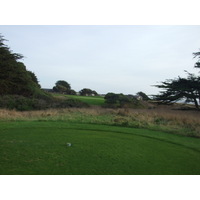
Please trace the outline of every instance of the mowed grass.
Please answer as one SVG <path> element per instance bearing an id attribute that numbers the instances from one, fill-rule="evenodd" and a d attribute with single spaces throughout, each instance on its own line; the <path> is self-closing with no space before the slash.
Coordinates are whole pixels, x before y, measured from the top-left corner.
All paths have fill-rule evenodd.
<path id="1" fill-rule="evenodd" d="M 99 96 L 85 96 L 69 95 L 65 95 L 69 98 L 72 98 L 77 99 L 81 101 L 90 105 L 99 105 L 97 106 L 103 105 L 105 101 L 103 97 Z"/>
<path id="2" fill-rule="evenodd" d="M 92 124 L 60 122 L 56 121 L 39 122 L 37 121 L 21 121 L 16 122 L 0 122 L 0 174 L 40 174 L 44 175 L 49 174 L 68 175 L 72 174 L 76 175 L 91 174 L 106 174 L 110 175 L 115 174 L 121 175 L 144 174 L 200 174 L 200 139 L 186 137 L 178 135 L 169 134 L 158 131 L 153 131 L 142 129 Z M 67 143 L 72 143 L 71 147 L 67 147 Z"/>
<path id="3" fill-rule="evenodd" d="M 72 95 L 68 95 L 56 93 L 50 93 L 55 97 L 65 98 L 72 99 L 77 99 L 81 101 L 90 105 L 94 105 L 99 106 L 103 105 L 105 102 L 105 101 L 104 97 L 100 96 L 88 96 Z"/>

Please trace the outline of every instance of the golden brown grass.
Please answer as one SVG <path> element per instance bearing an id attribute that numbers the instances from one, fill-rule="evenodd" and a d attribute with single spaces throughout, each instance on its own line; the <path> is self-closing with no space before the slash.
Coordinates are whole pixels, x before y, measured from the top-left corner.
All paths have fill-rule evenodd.
<path id="1" fill-rule="evenodd" d="M 146 128 L 165 131 L 172 132 L 179 134 L 187 135 L 191 136 L 200 137 L 200 112 L 196 111 L 190 111 L 172 110 L 164 106 L 160 106 L 154 109 L 111 109 L 98 107 L 88 108 L 75 108 L 57 109 L 53 109 L 37 111 L 32 111 L 18 112 L 20 111 L 1 109 L 0 112 L 0 121 L 26 121 L 31 120 L 35 121 L 42 120 L 65 121 L 86 123 L 90 123 L 107 124 L 125 126 L 142 128 Z"/>

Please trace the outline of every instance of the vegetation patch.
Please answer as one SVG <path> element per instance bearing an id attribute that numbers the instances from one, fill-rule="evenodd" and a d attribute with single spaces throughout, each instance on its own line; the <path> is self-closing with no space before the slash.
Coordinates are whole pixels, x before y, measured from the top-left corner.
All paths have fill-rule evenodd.
<path id="1" fill-rule="evenodd" d="M 5 96 L 0 96 L 0 108 L 4 108 L 12 110 L 13 109 L 15 109 L 19 111 L 41 110 L 43 110 L 53 108 L 68 108 L 73 107 L 78 108 L 85 107 L 89 107 L 89 105 L 77 99 L 59 98 L 57 98 L 49 96 L 49 97 L 45 99 L 39 98 L 31 98 L 25 97 L 21 95 L 3 95 Z"/>

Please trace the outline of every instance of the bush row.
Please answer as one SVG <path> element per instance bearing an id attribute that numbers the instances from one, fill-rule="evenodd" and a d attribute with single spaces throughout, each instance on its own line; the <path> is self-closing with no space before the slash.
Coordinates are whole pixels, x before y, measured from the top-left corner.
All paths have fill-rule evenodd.
<path id="1" fill-rule="evenodd" d="M 21 111 L 35 110 L 39 110 L 51 108 L 60 108 L 77 107 L 79 108 L 84 107 L 88 107 L 89 105 L 77 99 L 58 99 L 51 97 L 44 99 L 33 98 L 29 98 L 19 95 L 3 95 L 5 96 L 0 96 L 0 108 L 15 109 Z"/>

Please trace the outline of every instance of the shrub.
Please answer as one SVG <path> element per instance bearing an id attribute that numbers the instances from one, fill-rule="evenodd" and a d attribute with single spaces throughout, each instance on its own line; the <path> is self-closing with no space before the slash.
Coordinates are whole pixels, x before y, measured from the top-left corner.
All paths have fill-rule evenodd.
<path id="1" fill-rule="evenodd" d="M 18 95 L 4 95 L 6 96 L 1 96 L 0 99 L 0 106 L 1 108 L 14 109 L 21 111 L 28 110 L 33 110 L 35 102 L 34 103 L 34 99 L 30 99 L 26 97 Z"/>
<path id="2" fill-rule="evenodd" d="M 73 107 L 80 108 L 85 107 L 89 107 L 89 105 L 88 104 L 81 101 L 77 99 L 56 99 L 52 100 L 52 103 L 50 107 L 55 108 L 64 108 Z"/>
<path id="3" fill-rule="evenodd" d="M 88 107 L 88 104 L 84 103 L 77 99 L 57 99 L 50 96 L 42 96 L 42 98 L 28 98 L 23 96 L 17 95 L 3 95 L 5 96 L 0 96 L 0 108 L 15 109 L 19 111 L 38 110 L 46 109 L 51 108 L 65 108 L 74 107 L 79 108 L 84 107 Z"/>

